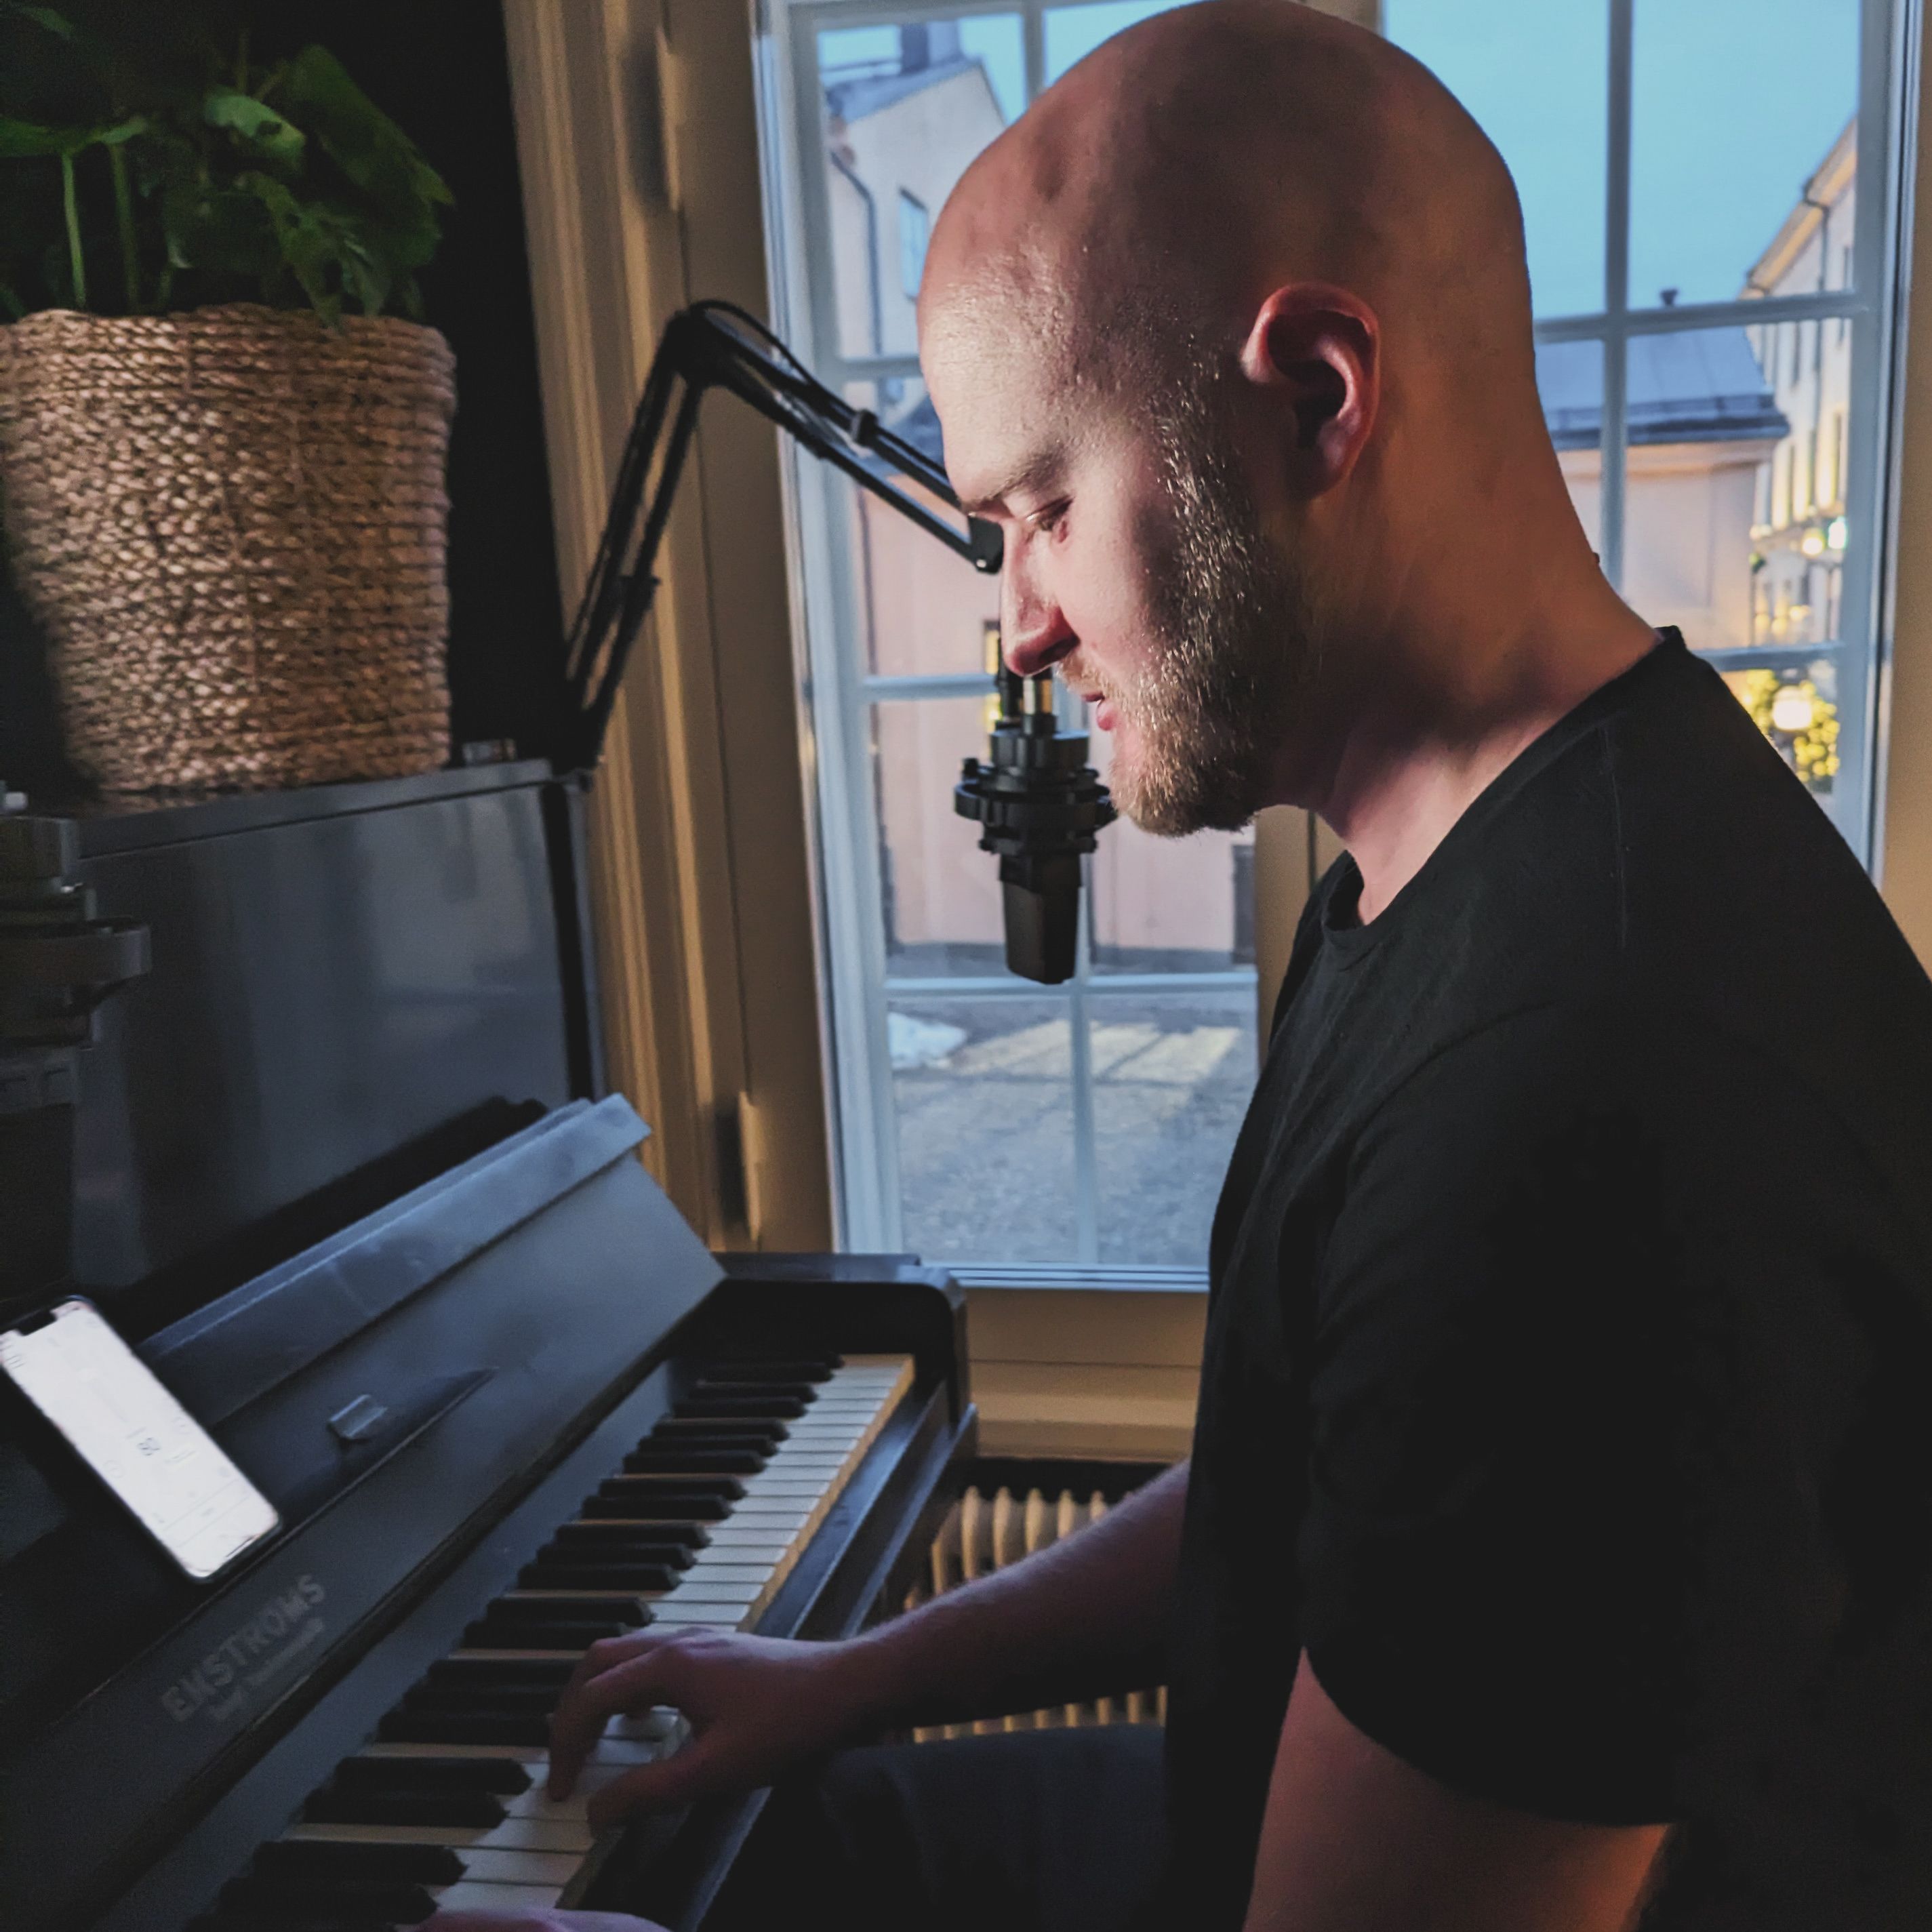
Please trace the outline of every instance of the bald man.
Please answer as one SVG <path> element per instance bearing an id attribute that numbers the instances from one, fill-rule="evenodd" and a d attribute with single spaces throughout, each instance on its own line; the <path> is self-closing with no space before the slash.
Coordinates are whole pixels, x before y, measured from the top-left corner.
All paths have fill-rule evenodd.
<path id="1" fill-rule="evenodd" d="M 922 358 L 961 497 L 1004 533 L 1004 639 L 1017 670 L 1058 670 L 1114 735 L 1118 798 L 1155 832 L 1238 826 L 1275 802 L 1318 811 L 1348 848 L 1304 914 L 1263 1073 L 1221 1198 L 1194 1456 L 1080 1536 L 842 1645 L 648 1632 L 592 1651 L 554 1722 L 559 1789 L 610 1713 L 668 1702 L 692 1720 L 688 1749 L 602 1790 L 596 1816 L 782 1780 L 731 1924 L 1358 1932 L 1839 1932 L 1932 1924 L 1932 1634 L 1925 1584 L 1932 1540 L 1932 991 L 1849 850 L 1712 673 L 1618 599 L 1578 525 L 1540 411 L 1519 211 L 1494 149 L 1428 74 L 1379 40 L 1280 0 L 1216 0 L 1124 33 L 1072 71 L 973 166 L 935 228 L 920 304 Z M 1167 1738 L 1118 1728 L 830 1752 L 896 1726 L 1054 1705 L 1161 1676 L 1171 1687 Z"/>

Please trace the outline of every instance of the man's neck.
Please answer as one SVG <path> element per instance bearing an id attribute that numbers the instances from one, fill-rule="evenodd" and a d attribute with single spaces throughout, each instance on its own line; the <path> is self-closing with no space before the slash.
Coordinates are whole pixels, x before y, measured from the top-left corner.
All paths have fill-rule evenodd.
<path id="1" fill-rule="evenodd" d="M 1412 708 L 1401 718 L 1364 711 L 1347 734 L 1324 794 L 1312 806 L 1346 845 L 1363 877 L 1357 917 L 1365 924 L 1377 916 L 1421 868 L 1464 812 L 1523 751 L 1592 693 L 1640 660 L 1657 642 L 1656 633 L 1619 603 L 1607 621 L 1546 651 L 1511 653 L 1494 664 L 1484 688 L 1462 688 L 1438 713 L 1447 721 L 1435 725 Z M 1402 688 L 1398 677 L 1383 688 Z"/>

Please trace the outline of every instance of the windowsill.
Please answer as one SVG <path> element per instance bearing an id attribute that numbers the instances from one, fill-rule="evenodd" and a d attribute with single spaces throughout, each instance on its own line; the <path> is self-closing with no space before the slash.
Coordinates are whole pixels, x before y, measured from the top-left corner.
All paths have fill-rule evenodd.
<path id="1" fill-rule="evenodd" d="M 968 1293 L 1025 1291 L 1206 1294 L 1209 1286 L 1205 1268 L 1064 1264 L 1010 1264 L 940 1262 Z"/>
<path id="2" fill-rule="evenodd" d="M 1205 1270 L 1199 1268 L 954 1265 L 950 1270 L 966 1292 L 972 1394 L 980 1412 L 980 1448 L 986 1454 L 1175 1460 L 1187 1454 L 1191 1443 L 1207 1309 Z"/>

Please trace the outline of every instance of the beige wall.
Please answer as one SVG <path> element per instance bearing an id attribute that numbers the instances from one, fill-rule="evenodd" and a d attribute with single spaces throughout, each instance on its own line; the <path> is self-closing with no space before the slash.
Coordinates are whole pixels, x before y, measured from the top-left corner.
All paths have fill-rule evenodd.
<path id="1" fill-rule="evenodd" d="M 1751 643 L 1753 518 L 1767 446 L 1733 442 L 1632 446 L 1628 452 L 1626 484 L 1624 597 L 1635 610 L 1654 625 L 1677 625 L 1693 649 L 1729 648 Z M 1562 452 L 1560 463 L 1580 518 L 1594 542 L 1600 514 L 1600 452 L 1590 449 Z"/>
<path id="2" fill-rule="evenodd" d="M 686 1218 L 712 1246 L 821 1248 L 830 1244 L 831 1206 L 808 844 L 776 446 L 770 428 L 751 412 L 715 401 L 708 406 L 658 562 L 664 586 L 632 657 L 592 797 L 592 882 L 609 1077 L 654 1128 L 644 1156 Z M 594 554 L 618 452 L 664 321 L 696 295 L 730 297 L 759 312 L 766 301 L 748 10 L 707 0 L 505 0 L 561 578 L 572 604 Z"/>

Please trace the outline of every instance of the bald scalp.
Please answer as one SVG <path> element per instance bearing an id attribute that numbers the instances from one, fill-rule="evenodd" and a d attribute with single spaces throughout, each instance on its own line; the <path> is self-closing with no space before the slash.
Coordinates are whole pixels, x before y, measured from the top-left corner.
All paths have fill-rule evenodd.
<path id="1" fill-rule="evenodd" d="M 1268 291 L 1294 282 L 1333 283 L 1365 300 L 1381 318 L 1391 358 L 1406 375 L 1480 361 L 1490 384 L 1509 370 L 1533 393 L 1534 358 L 1520 212 L 1506 167 L 1474 122 L 1428 70 L 1379 37 L 1289 0 L 1204 0 L 1127 29 L 1077 64 L 974 160 L 947 202 L 934 232 L 920 305 L 921 334 L 972 329 L 993 312 L 1024 313 L 1036 341 L 1057 358 L 1060 382 L 1138 385 L 1230 355 Z"/>

